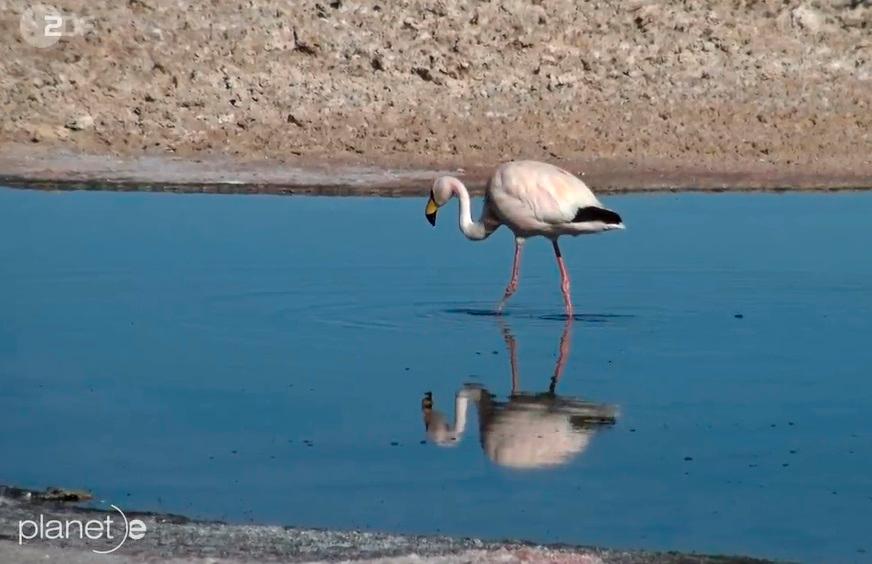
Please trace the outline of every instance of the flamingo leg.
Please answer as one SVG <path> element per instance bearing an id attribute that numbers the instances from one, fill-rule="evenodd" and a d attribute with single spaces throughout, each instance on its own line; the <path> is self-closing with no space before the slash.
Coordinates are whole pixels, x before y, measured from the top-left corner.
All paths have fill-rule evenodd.
<path id="1" fill-rule="evenodd" d="M 520 271 L 521 253 L 525 239 L 516 238 L 512 272 L 510 280 L 506 287 L 503 297 L 497 307 L 497 312 L 501 313 L 510 297 L 515 293 L 518 287 Z"/>
<path id="2" fill-rule="evenodd" d="M 569 316 L 566 320 L 560 341 L 558 359 L 550 383 L 549 392 L 554 394 L 563 372 L 570 353 L 571 339 L 571 330 L 573 321 L 573 317 Z"/>
<path id="3" fill-rule="evenodd" d="M 566 316 L 571 318 L 573 315 L 573 308 L 570 291 L 570 279 L 556 238 L 552 242 L 560 272 L 561 278 L 561 288 L 564 300 Z"/>
<path id="4" fill-rule="evenodd" d="M 519 377 L 516 341 L 508 326 L 501 321 L 500 323 L 507 348 L 509 354 L 512 380 L 512 386 L 511 393 L 513 396 L 520 391 L 520 384 Z"/>

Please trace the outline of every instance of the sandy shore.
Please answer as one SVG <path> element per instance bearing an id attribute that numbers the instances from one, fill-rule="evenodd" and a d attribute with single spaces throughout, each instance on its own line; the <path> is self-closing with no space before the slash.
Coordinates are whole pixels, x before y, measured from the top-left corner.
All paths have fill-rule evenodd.
<path id="1" fill-rule="evenodd" d="M 835 0 L 831 2 L 703 0 L 679 3 L 637 1 L 541 2 L 410 1 L 387 4 L 349 0 L 301 1 L 253 0 L 244 4 L 141 0 L 120 3 L 109 0 L 63 0 L 56 9 L 64 24 L 61 38 L 49 40 L 27 23 L 35 20 L 26 0 L 0 1 L 0 173 L 9 182 L 73 180 L 82 184 L 122 185 L 170 183 L 185 191 L 245 184 L 244 191 L 353 190 L 415 193 L 434 171 L 463 169 L 474 186 L 498 162 L 515 158 L 545 159 L 582 175 L 595 190 L 872 188 L 872 0 Z"/>
<path id="2" fill-rule="evenodd" d="M 462 178 L 475 194 L 481 194 L 490 172 L 488 168 L 393 167 L 355 162 L 323 162 L 302 158 L 296 161 L 254 160 L 245 161 L 227 157 L 203 156 L 197 159 L 166 156 L 141 156 L 131 157 L 70 153 L 63 151 L 36 151 L 26 146 L 9 147 L 0 157 L 0 186 L 60 190 L 103 190 L 211 193 L 425 196 L 435 177 L 442 174 L 451 174 Z M 596 161 L 582 164 L 563 163 L 599 193 L 651 192 L 656 191 L 730 191 L 761 190 L 778 191 L 851 190 L 872 188 L 872 176 L 848 173 L 819 173 L 778 170 L 763 166 L 737 172 L 702 170 L 672 167 L 667 163 L 651 163 L 644 165 Z"/>

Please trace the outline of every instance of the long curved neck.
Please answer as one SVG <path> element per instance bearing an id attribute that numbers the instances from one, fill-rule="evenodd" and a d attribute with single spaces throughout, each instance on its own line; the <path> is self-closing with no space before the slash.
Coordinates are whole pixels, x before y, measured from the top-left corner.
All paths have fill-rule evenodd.
<path id="1" fill-rule="evenodd" d="M 469 402 L 469 398 L 467 394 L 458 393 L 455 399 L 455 411 L 454 434 L 459 442 L 465 431 L 467 419 L 467 410 Z"/>
<path id="2" fill-rule="evenodd" d="M 482 240 L 488 236 L 485 226 L 481 221 L 476 222 L 472 219 L 471 210 L 471 205 L 469 192 L 461 181 L 453 177 L 450 178 L 452 190 L 459 201 L 459 228 L 468 239 L 475 240 Z"/>
<path id="3" fill-rule="evenodd" d="M 440 446 L 454 446 L 461 441 L 466 429 L 467 421 L 467 413 L 470 400 L 477 401 L 480 396 L 473 393 L 466 389 L 462 389 L 455 397 L 454 425 L 448 425 L 443 412 L 433 409 L 432 405 L 423 407 L 425 427 L 428 435 Z"/>

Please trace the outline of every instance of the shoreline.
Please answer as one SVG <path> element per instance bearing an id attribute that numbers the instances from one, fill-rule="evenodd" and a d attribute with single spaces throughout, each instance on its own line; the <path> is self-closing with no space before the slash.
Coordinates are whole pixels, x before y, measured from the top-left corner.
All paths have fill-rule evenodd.
<path id="1" fill-rule="evenodd" d="M 74 521 L 104 520 L 112 511 L 42 499 L 43 492 L 0 486 L 0 560 L 26 564 L 54 560 L 73 563 L 102 562 L 109 564 L 126 564 L 136 562 L 153 562 L 235 564 L 246 562 L 299 562 L 328 561 L 447 564 L 477 562 L 575 562 L 581 564 L 675 564 L 691 562 L 709 564 L 733 562 L 755 564 L 770 561 L 738 556 L 718 556 L 689 553 L 610 549 L 564 544 L 541 544 L 517 540 L 483 540 L 479 538 L 399 534 L 353 530 L 335 530 L 260 524 L 229 524 L 224 522 L 190 519 L 181 515 L 147 512 L 125 511 L 125 515 L 143 521 L 147 530 L 142 538 L 127 541 L 116 553 L 94 555 L 92 549 L 105 550 L 115 544 L 104 539 L 92 541 L 74 538 L 32 540 L 19 545 L 17 537 L 19 522 L 42 516 L 47 520 Z"/>
<path id="2" fill-rule="evenodd" d="M 820 3 L 739 3 L 716 0 L 702 4 L 589 2 L 581 10 L 573 3 L 497 3 L 408 1 L 389 10 L 364 2 L 293 3 L 257 0 L 244 9 L 234 4 L 164 4 L 147 1 L 67 0 L 64 11 L 89 23 L 87 28 L 46 45 L 20 30 L 29 17 L 22 3 L 0 11 L 0 85 L 6 104 L 0 118 L 0 173 L 8 184 L 77 188 L 99 183 L 103 188 L 190 191 L 388 195 L 426 194 L 435 174 L 464 168 L 463 178 L 477 194 L 497 163 L 523 158 L 550 162 L 578 175 L 598 193 L 662 190 L 783 190 L 872 189 L 872 40 L 872 5 L 869 1 Z"/>
<path id="3" fill-rule="evenodd" d="M 15 188 L 50 190 L 130 191 L 188 193 L 359 196 L 380 196 L 397 197 L 426 195 L 432 180 L 438 175 L 451 174 L 463 180 L 473 195 L 481 195 L 492 168 L 479 165 L 461 166 L 455 163 L 425 162 L 400 164 L 387 159 L 357 160 L 339 159 L 335 162 L 314 158 L 243 160 L 223 155 L 205 155 L 194 157 L 155 155 L 126 157 L 106 154 L 88 154 L 60 151 L 34 150 L 26 146 L 6 146 L 0 157 L 0 185 Z M 849 174 L 829 170 L 799 171 L 795 168 L 758 163 L 740 171 L 703 165 L 693 167 L 681 161 L 653 160 L 644 162 L 602 159 L 596 160 L 554 163 L 576 174 L 598 194 L 677 192 L 819 192 L 872 190 L 872 171 Z"/>

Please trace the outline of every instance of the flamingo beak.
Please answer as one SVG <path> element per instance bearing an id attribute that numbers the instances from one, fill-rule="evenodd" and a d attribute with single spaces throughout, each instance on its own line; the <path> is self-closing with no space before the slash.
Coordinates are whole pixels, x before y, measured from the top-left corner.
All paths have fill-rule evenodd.
<path id="1" fill-rule="evenodd" d="M 432 193 L 426 207 L 425 211 L 425 215 L 430 224 L 435 227 L 436 223 L 436 217 L 439 206 L 438 205 L 433 198 Z"/>
<path id="2" fill-rule="evenodd" d="M 433 403 L 432 392 L 426 392 L 422 400 L 421 405 L 422 412 L 424 419 L 425 426 L 425 430 L 429 430 L 430 428 L 433 417 Z"/>

